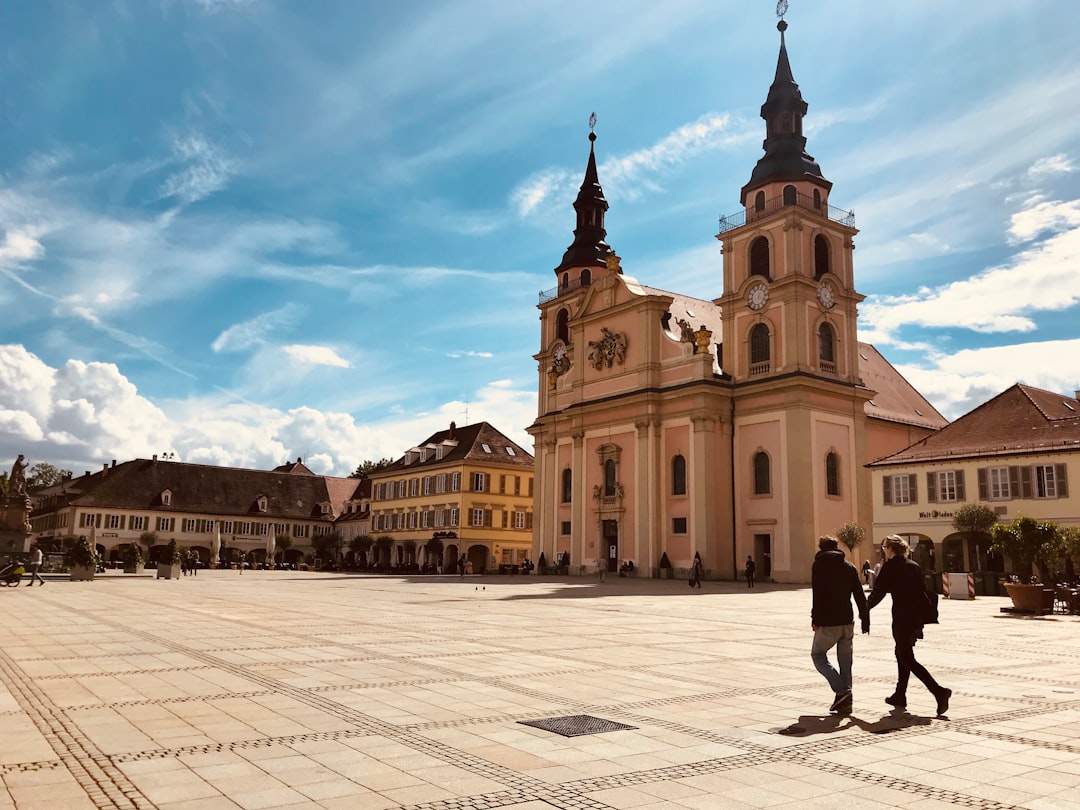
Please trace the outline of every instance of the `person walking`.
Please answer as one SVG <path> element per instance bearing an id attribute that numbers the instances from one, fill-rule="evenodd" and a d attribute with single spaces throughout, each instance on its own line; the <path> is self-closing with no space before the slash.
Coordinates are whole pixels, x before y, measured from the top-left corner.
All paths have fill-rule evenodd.
<path id="1" fill-rule="evenodd" d="M 703 570 L 702 562 L 700 552 L 695 552 L 692 566 L 690 574 L 690 587 L 702 588 L 701 582 Z"/>
<path id="2" fill-rule="evenodd" d="M 811 657 L 816 669 L 824 676 L 835 694 L 829 710 L 838 714 L 850 714 L 853 707 L 852 678 L 854 619 L 851 600 L 854 599 L 861 619 L 863 632 L 869 632 L 869 617 L 866 599 L 856 567 L 845 558 L 835 537 L 828 535 L 818 538 L 819 549 L 812 565 L 812 599 L 811 624 L 814 635 L 811 651 Z M 839 671 L 830 662 L 827 653 L 836 646 Z"/>
<path id="3" fill-rule="evenodd" d="M 27 567 L 31 575 L 30 580 L 27 584 L 28 587 L 32 587 L 36 577 L 41 587 L 45 584 L 43 578 L 39 575 L 39 570 L 43 562 L 43 555 L 39 546 L 35 545 L 32 550 L 30 560 Z"/>
<path id="4" fill-rule="evenodd" d="M 597 566 L 598 579 L 600 583 L 604 583 L 607 569 L 607 561 L 603 558 L 598 558 L 596 562 Z"/>
<path id="5" fill-rule="evenodd" d="M 873 571 L 869 560 L 864 560 L 861 568 L 865 585 L 869 588 L 871 585 L 871 578 Z"/>
<path id="6" fill-rule="evenodd" d="M 869 611 L 883 600 L 886 594 L 892 595 L 892 630 L 898 674 L 895 691 L 884 700 L 896 709 L 905 709 L 907 704 L 906 693 L 910 675 L 914 674 L 935 697 L 937 715 L 942 716 L 948 711 L 952 690 L 941 686 L 915 658 L 914 649 L 917 640 L 923 638 L 924 621 L 928 608 L 928 601 L 921 567 L 908 557 L 909 545 L 904 539 L 896 535 L 889 535 L 883 539 L 882 548 L 886 559 L 874 581 L 874 585 L 867 604 L 867 618 L 864 624 L 864 632 L 869 632 Z"/>
<path id="7" fill-rule="evenodd" d="M 744 567 L 744 573 L 747 583 L 747 588 L 754 588 L 755 584 L 756 563 L 751 555 L 748 555 Z"/>
<path id="8" fill-rule="evenodd" d="M 462 553 L 458 561 L 459 574 L 459 578 L 463 581 L 465 575 L 467 564 L 467 559 L 466 555 Z"/>

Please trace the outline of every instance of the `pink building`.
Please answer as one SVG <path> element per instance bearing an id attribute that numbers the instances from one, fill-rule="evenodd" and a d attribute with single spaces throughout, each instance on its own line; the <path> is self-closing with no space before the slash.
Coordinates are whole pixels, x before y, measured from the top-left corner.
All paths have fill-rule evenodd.
<path id="1" fill-rule="evenodd" d="M 807 583 L 818 536 L 852 520 L 870 531 L 874 518 L 868 461 L 904 448 L 946 423 L 873 347 L 857 341 L 857 306 L 863 298 L 854 287 L 852 214 L 829 204 L 832 185 L 806 150 L 801 127 L 807 108 L 790 70 L 782 20 L 776 75 L 760 114 L 766 123 L 765 151 L 740 194 L 741 211 L 721 219 L 717 263 L 722 265 L 723 287 L 712 300 L 701 300 L 647 286 L 627 275 L 606 240 L 606 202 L 597 172 L 593 132 L 585 176 L 574 207 L 578 218 L 573 241 L 555 271 L 557 287 L 541 296 L 539 417 L 529 430 L 536 442 L 536 490 L 533 555 L 550 563 L 568 553 L 572 573 L 595 571 L 599 563 L 612 571 L 631 559 L 638 575 L 661 576 L 689 568 L 697 552 L 711 578 L 735 578 L 751 556 L 761 578 Z"/>

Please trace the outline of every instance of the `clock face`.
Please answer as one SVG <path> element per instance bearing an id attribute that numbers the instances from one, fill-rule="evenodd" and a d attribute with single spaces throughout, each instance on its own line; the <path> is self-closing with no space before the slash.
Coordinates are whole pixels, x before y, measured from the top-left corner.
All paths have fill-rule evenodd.
<path id="1" fill-rule="evenodd" d="M 822 306 L 826 308 L 831 308 L 835 303 L 834 294 L 831 287 L 825 284 L 824 284 L 818 288 L 818 297 Z"/>
<path id="2" fill-rule="evenodd" d="M 768 298 L 768 291 L 766 285 L 762 283 L 758 283 L 749 289 L 748 298 L 748 305 L 755 310 L 759 310 L 763 308 L 767 302 Z"/>

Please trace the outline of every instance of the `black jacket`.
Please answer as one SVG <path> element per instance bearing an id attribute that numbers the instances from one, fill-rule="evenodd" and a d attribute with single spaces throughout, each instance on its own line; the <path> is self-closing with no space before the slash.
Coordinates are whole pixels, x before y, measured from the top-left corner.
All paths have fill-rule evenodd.
<path id="1" fill-rule="evenodd" d="M 905 557 L 895 556 L 883 564 L 874 584 L 868 603 L 868 608 L 872 608 L 882 601 L 886 594 L 892 594 L 892 618 L 894 627 L 919 628 L 923 626 L 926 607 L 925 583 L 921 568 L 916 562 Z"/>
<path id="2" fill-rule="evenodd" d="M 855 621 L 851 601 L 853 597 L 861 615 L 866 615 L 867 604 L 859 574 L 855 566 L 846 560 L 841 550 L 818 551 L 812 567 L 812 580 L 813 600 L 811 616 L 812 624 L 818 626 L 835 626 L 851 624 Z"/>

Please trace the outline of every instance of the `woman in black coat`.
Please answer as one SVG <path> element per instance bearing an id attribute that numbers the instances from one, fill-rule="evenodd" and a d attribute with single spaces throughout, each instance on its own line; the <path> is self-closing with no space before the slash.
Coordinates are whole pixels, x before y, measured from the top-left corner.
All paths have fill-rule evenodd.
<path id="1" fill-rule="evenodd" d="M 914 648 L 918 639 L 923 637 L 924 618 L 927 610 L 927 599 L 922 571 L 917 563 L 907 557 L 909 546 L 904 539 L 896 535 L 890 535 L 884 539 L 882 546 L 886 559 L 876 579 L 867 604 L 868 612 L 881 601 L 887 593 L 892 595 L 892 628 L 898 672 L 896 690 L 884 701 L 897 708 L 907 708 L 906 692 L 910 674 L 914 674 L 926 687 L 937 700 L 937 715 L 943 715 L 947 712 L 952 691 L 939 685 L 926 669 L 915 659 Z"/>

